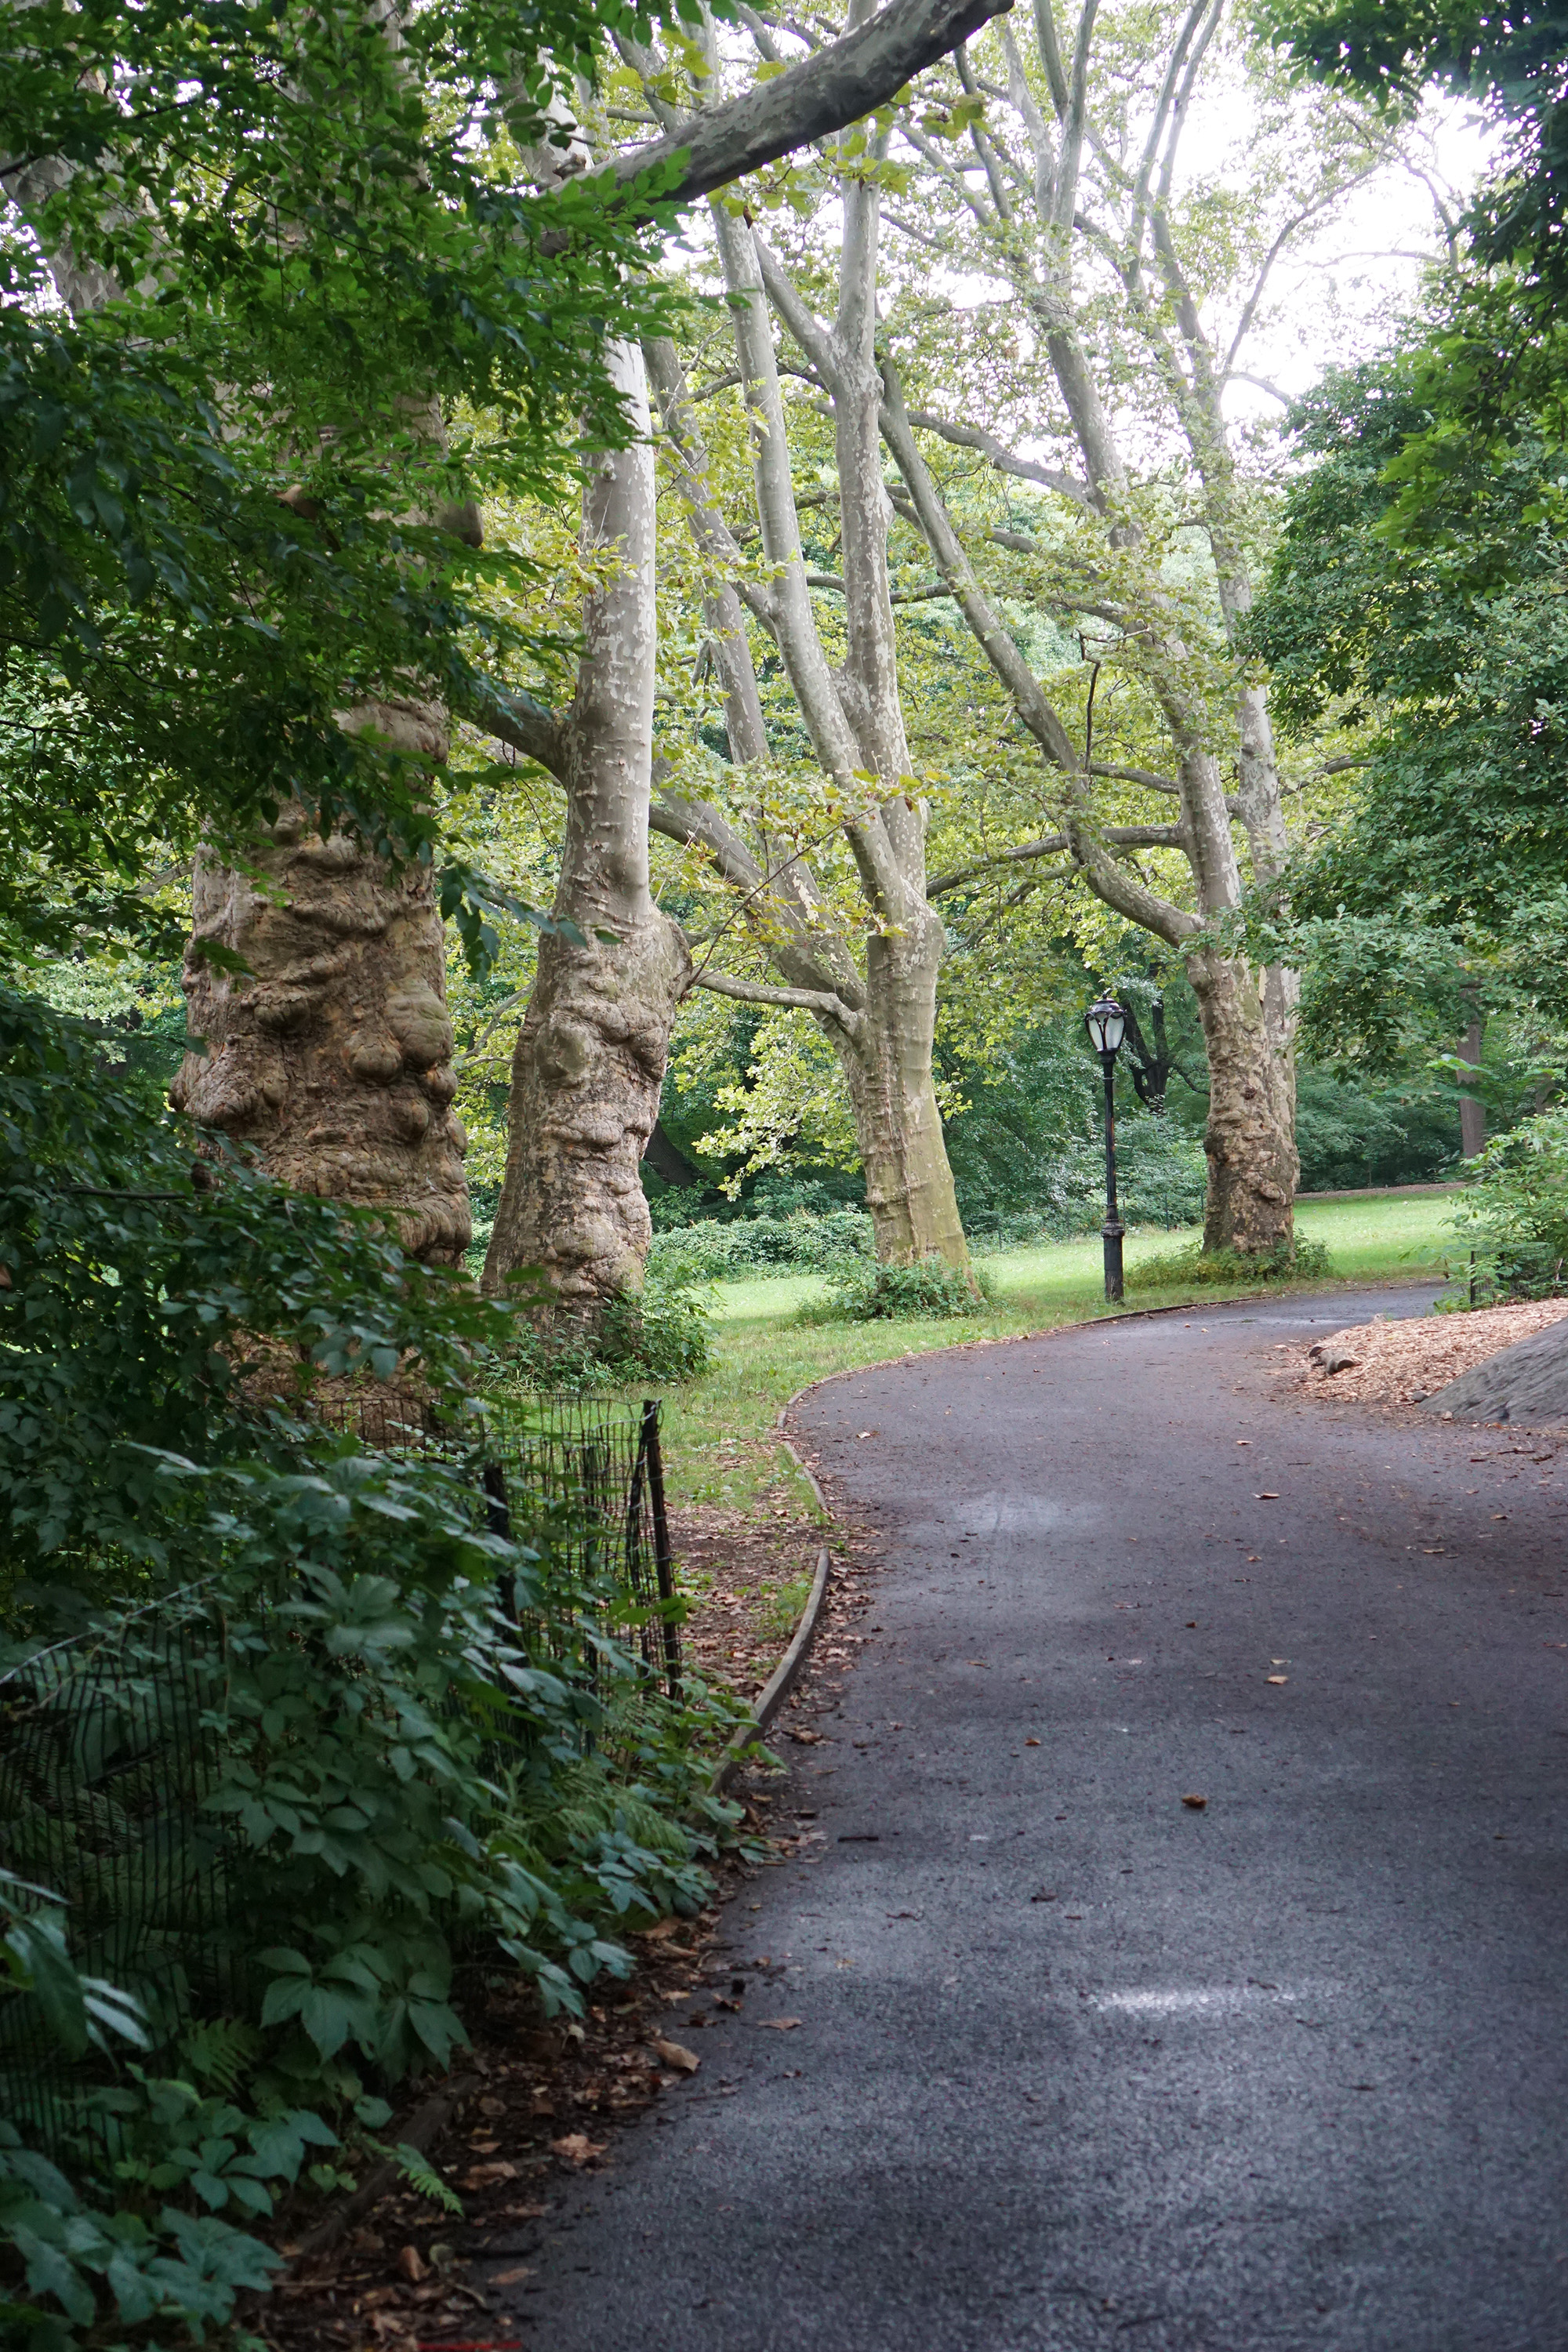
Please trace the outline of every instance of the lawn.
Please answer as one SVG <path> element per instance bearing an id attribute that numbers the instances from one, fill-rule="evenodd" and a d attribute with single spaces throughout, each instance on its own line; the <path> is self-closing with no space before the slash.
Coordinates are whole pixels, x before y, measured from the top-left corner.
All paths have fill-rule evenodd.
<path id="1" fill-rule="evenodd" d="M 757 1279 L 717 1286 L 715 1361 L 705 1377 L 666 1395 L 665 1423 L 671 1500 L 739 1513 L 810 1510 L 809 1493 L 772 1434 L 779 1409 L 796 1390 L 830 1372 L 972 1341 L 1041 1331 L 1105 1315 L 1101 1244 L 1096 1237 L 980 1256 L 997 1292 L 989 1308 L 961 1320 L 801 1325 L 793 1320 L 802 1304 L 823 1289 L 821 1276 Z M 1402 1281 L 1443 1273 L 1446 1258 L 1460 1264 L 1447 1226 L 1455 1204 L 1452 1193 L 1370 1193 L 1298 1204 L 1297 1233 L 1329 1248 L 1334 1282 Z M 1173 1252 L 1198 1237 L 1194 1229 L 1131 1234 L 1125 1248 L 1128 1266 Z M 1134 1291 L 1127 1305 L 1138 1309 L 1244 1294 L 1173 1287 Z"/>

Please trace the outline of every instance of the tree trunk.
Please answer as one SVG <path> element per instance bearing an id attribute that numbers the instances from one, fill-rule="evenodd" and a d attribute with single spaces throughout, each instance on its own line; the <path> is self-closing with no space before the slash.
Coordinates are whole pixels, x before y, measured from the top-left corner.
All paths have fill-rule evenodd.
<path id="1" fill-rule="evenodd" d="M 879 1261 L 902 1265 L 937 1255 L 958 1266 L 967 1266 L 968 1255 L 945 1146 L 931 1071 L 936 980 L 944 940 L 941 921 L 927 908 L 923 920 L 897 936 L 874 936 L 868 940 L 865 1009 L 851 1036 L 827 1024 L 846 1073 Z"/>
<path id="2" fill-rule="evenodd" d="M 1462 1159 L 1474 1160 L 1484 1150 L 1486 1141 L 1486 1113 L 1483 1099 L 1467 1093 L 1460 1093 L 1459 1101 Z M 1477 1067 L 1480 1065 L 1486 1020 L 1479 1009 L 1473 992 L 1468 992 L 1471 1007 L 1471 1018 L 1458 1048 L 1460 1059 Z"/>
<path id="3" fill-rule="evenodd" d="M 1205 1253 L 1228 1249 L 1245 1256 L 1289 1251 L 1293 1245 L 1293 1200 L 1300 1169 L 1294 1142 L 1295 1082 L 1288 1027 L 1269 1019 L 1267 996 L 1278 975 L 1262 974 L 1210 952 L 1189 955 L 1186 967 L 1198 999 L 1210 1069 L 1210 1107 L 1205 1139 L 1209 1171 L 1204 1241 Z"/>
<path id="4" fill-rule="evenodd" d="M 568 815 L 553 914 L 582 935 L 542 938 L 536 979 L 512 1060 L 508 1166 L 483 1276 L 486 1291 L 499 1293 L 510 1276 L 530 1266 L 542 1269 L 554 1296 L 551 1309 L 588 1323 L 614 1295 L 640 1287 L 651 1228 L 638 1166 L 656 1120 L 674 1015 L 692 980 L 684 933 L 655 906 L 649 887 L 648 840 L 656 643 L 654 478 L 643 363 L 635 346 L 616 346 L 610 362 L 638 438 L 632 447 L 596 457 L 584 492 L 584 551 L 620 550 L 618 574 L 586 599 L 575 699 L 559 736 Z"/>
<path id="5" fill-rule="evenodd" d="M 271 1175 L 300 1191 L 386 1211 L 413 1254 L 434 1264 L 458 1264 L 472 1233 L 463 1169 L 466 1135 L 451 1106 L 456 1088 L 445 996 L 443 929 L 428 867 L 412 866 L 395 874 L 342 834 L 322 840 L 297 808 L 280 815 L 258 859 L 259 888 L 237 871 L 198 864 L 194 879 L 193 938 L 184 972 L 188 1027 L 205 1049 L 188 1054 L 170 1091 L 174 1106 L 258 1151 Z M 404 749 L 436 760 L 445 756 L 445 727 L 427 704 L 368 706 L 344 723 L 374 727 Z M 249 972 L 232 975 L 206 962 L 200 950 L 210 940 L 243 957 Z"/>

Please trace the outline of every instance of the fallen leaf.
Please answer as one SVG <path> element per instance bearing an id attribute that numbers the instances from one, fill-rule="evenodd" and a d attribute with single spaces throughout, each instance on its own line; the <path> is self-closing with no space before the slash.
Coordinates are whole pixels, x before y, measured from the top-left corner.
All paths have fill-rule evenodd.
<path id="1" fill-rule="evenodd" d="M 825 1744 L 826 1736 L 818 1732 L 806 1729 L 791 1729 L 787 1735 L 795 1743 L 805 1745 Z"/>
<path id="2" fill-rule="evenodd" d="M 579 2168 L 605 2153 L 608 2143 L 593 2143 L 584 2133 L 574 2133 L 553 2140 L 550 2144 L 552 2152 Z"/>
<path id="3" fill-rule="evenodd" d="M 429 2277 L 429 2267 L 413 2245 L 406 2245 L 401 2251 L 397 2258 L 396 2267 L 403 2277 L 412 2284 L 420 2284 Z"/>
<path id="4" fill-rule="evenodd" d="M 773 2030 L 788 2031 L 797 2029 L 802 2021 L 799 2018 L 785 2017 L 755 2021 L 761 2026 Z"/>
<path id="5" fill-rule="evenodd" d="M 1267 1683 L 1276 1685 L 1282 1685 L 1288 1683 L 1289 1677 L 1283 1675 L 1271 1675 L 1265 1678 Z"/>
<path id="6" fill-rule="evenodd" d="M 1041 1743 L 1038 1738 L 1030 1737 L 1025 1739 L 1024 1746 L 1028 1747 L 1038 1747 Z"/>
<path id="7" fill-rule="evenodd" d="M 700 2069 L 701 2062 L 698 2055 L 680 2044 L 656 2037 L 653 2046 L 663 2063 L 689 2074 L 693 2074 Z"/>
<path id="8" fill-rule="evenodd" d="M 1208 1801 L 1205 1795 L 1194 1793 L 1189 1793 L 1183 1796 L 1182 1801 L 1184 1806 L 1194 1810 L 1202 1810 L 1205 1808 Z"/>
<path id="9" fill-rule="evenodd" d="M 1264 1491 L 1256 1496 L 1255 1499 L 1280 1499 L 1279 1495 L 1273 1491 Z"/>
<path id="10" fill-rule="evenodd" d="M 491 2274 L 488 2282 L 490 2286 L 505 2286 L 513 2284 L 533 2274 L 533 2265 L 520 2265 L 503 2272 Z"/>
<path id="11" fill-rule="evenodd" d="M 550 2209 L 542 2203 L 517 2203 L 500 2209 L 502 2217 L 507 2219 L 526 2220 L 545 2218 Z"/>
<path id="12" fill-rule="evenodd" d="M 858 1439 L 868 1439 L 873 1436 L 876 1433 L 868 1428 L 857 1433 Z"/>
<path id="13" fill-rule="evenodd" d="M 664 1940 L 688 1928 L 690 1923 L 677 1916 L 670 1916 L 658 1922 L 647 1929 L 639 1931 L 643 1940 L 651 1941 Z"/>
<path id="14" fill-rule="evenodd" d="M 520 2167 L 510 2161 L 502 2159 L 472 2167 L 461 2179 L 459 2186 L 468 2191 L 479 2190 L 518 2178 Z"/>
<path id="15" fill-rule="evenodd" d="M 1030 1897 L 1031 1903 L 1047 1903 L 1056 1901 L 1058 1897 L 1055 1891 L 1042 1891 L 1037 1893 Z"/>

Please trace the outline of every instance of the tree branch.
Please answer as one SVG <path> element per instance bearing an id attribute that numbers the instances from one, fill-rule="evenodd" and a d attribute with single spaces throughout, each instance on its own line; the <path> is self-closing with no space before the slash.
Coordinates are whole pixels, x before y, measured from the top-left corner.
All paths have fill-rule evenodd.
<path id="1" fill-rule="evenodd" d="M 917 428 L 931 432 L 952 445 L 979 451 L 997 471 L 1039 485 L 1066 496 L 1092 511 L 1094 503 L 1087 486 L 1061 471 L 1014 455 L 991 434 L 979 427 L 952 423 L 923 409 L 910 410 L 909 422 Z"/>
<path id="2" fill-rule="evenodd" d="M 689 205 L 794 151 L 862 119 L 894 97 L 903 85 L 1011 6 L 1013 0 L 894 0 L 855 31 L 742 96 L 619 158 L 605 172 L 618 196 L 630 196 L 641 208 L 658 204 Z"/>
<path id="3" fill-rule="evenodd" d="M 1000 866 L 1030 862 L 1051 855 L 1077 855 L 1074 845 L 1064 833 L 988 854 L 966 866 L 936 877 L 928 884 L 927 896 L 931 898 L 949 893 L 968 880 Z M 1185 847 L 1187 835 L 1182 825 L 1151 825 L 1100 828 L 1093 837 L 1112 847 Z"/>
<path id="4" fill-rule="evenodd" d="M 506 743 L 547 770 L 560 781 L 565 781 L 567 762 L 566 728 L 563 719 L 523 691 L 507 689 L 488 681 L 488 698 L 467 708 L 462 715 L 483 731 Z"/>
<path id="5" fill-rule="evenodd" d="M 729 975 L 700 969 L 694 974 L 694 984 L 738 1002 L 805 1010 L 838 1024 L 852 1037 L 862 1026 L 862 1016 L 849 1007 L 834 992 L 815 990 L 775 987 L 740 980 Z"/>

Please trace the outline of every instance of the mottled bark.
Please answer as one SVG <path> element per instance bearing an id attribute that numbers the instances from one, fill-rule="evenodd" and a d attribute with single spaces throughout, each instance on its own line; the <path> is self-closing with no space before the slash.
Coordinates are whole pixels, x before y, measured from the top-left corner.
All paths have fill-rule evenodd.
<path id="1" fill-rule="evenodd" d="M 1198 1000 L 1210 1068 L 1210 1106 L 1204 1141 L 1209 1170 L 1204 1244 L 1205 1251 L 1233 1250 L 1244 1255 L 1289 1251 L 1293 1242 L 1293 1201 L 1300 1171 L 1294 1140 L 1295 1080 L 1288 1028 L 1283 1037 L 1268 1017 L 1265 996 L 1278 974 L 1258 975 L 1235 961 L 1202 951 L 1189 956 L 1185 965 Z"/>
<path id="2" fill-rule="evenodd" d="M 432 1263 L 457 1264 L 470 1238 L 462 1124 L 453 1110 L 452 1034 L 445 1005 L 443 929 L 427 866 L 395 872 L 341 834 L 323 841 L 299 809 L 284 812 L 258 852 L 255 877 L 198 862 L 194 881 L 193 937 L 184 971 L 188 1027 L 204 1050 L 188 1054 L 170 1092 L 174 1106 L 258 1152 L 270 1172 L 296 1190 L 386 1211 L 410 1250 Z M 437 760 L 446 751 L 441 719 L 426 705 L 381 703 L 351 715 L 409 751 Z M 249 972 L 231 975 L 205 961 L 201 949 L 211 940 L 243 957 Z"/>
<path id="3" fill-rule="evenodd" d="M 583 646 L 573 708 L 548 745 L 565 789 L 567 818 L 554 915 L 583 935 L 580 945 L 559 934 L 542 939 L 537 976 L 513 1055 L 507 1171 L 484 1273 L 485 1288 L 497 1293 L 517 1271 L 537 1266 L 548 1278 L 558 1311 L 586 1321 L 614 1295 L 640 1287 L 651 1231 L 638 1166 L 657 1118 L 671 1026 L 692 972 L 684 934 L 656 906 L 649 888 L 648 829 L 656 645 L 654 480 L 642 361 L 634 346 L 613 351 L 611 364 L 639 439 L 632 447 L 596 458 L 584 488 L 582 536 L 585 552 L 618 551 L 616 574 L 584 602 Z"/>
<path id="4" fill-rule="evenodd" d="M 937 1255 L 960 1267 L 969 1261 L 931 1074 L 936 981 L 944 942 L 942 926 L 928 909 L 927 919 L 895 937 L 874 937 L 868 944 L 867 1009 L 852 1036 L 827 1026 L 839 1053 L 853 1112 L 878 1258 L 886 1264 L 910 1264 Z"/>

